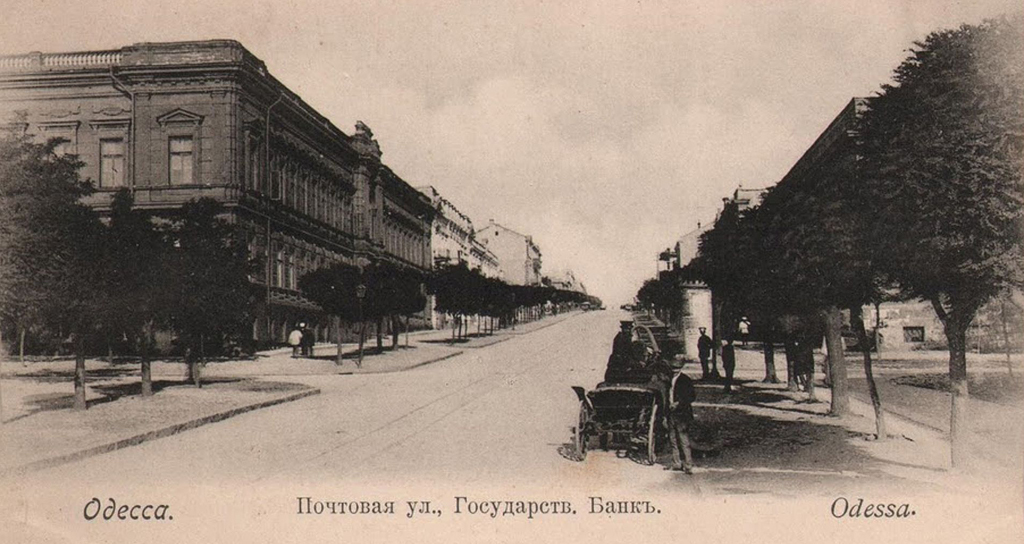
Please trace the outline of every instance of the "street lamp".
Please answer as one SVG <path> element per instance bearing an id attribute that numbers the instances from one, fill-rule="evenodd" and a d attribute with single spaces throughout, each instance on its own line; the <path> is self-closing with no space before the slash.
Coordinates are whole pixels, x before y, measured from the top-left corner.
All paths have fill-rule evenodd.
<path id="1" fill-rule="evenodd" d="M 360 340 L 358 358 L 357 367 L 361 367 L 363 359 L 364 336 L 365 330 L 365 326 L 363 314 L 363 300 L 365 296 L 367 287 L 361 283 L 356 286 L 356 296 L 358 300 L 358 316 L 360 323 Z"/>

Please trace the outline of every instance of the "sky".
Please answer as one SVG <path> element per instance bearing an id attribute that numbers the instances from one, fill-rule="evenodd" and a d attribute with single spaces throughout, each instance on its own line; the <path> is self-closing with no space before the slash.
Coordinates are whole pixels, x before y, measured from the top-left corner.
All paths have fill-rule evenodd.
<path id="1" fill-rule="evenodd" d="M 542 250 L 544 271 L 570 268 L 590 292 L 615 305 L 631 300 L 642 282 L 657 272 L 657 254 L 700 223 L 712 222 L 723 201 L 736 187 L 767 187 L 780 179 L 852 97 L 876 93 L 914 44 L 930 32 L 1022 9 L 1019 0 L 934 1 L 930 0 L 752 1 L 715 0 L 552 2 L 443 1 L 167 0 L 5 0 L 0 26 L 0 54 L 105 49 L 144 42 L 235 38 L 265 63 L 272 74 L 347 133 L 359 119 L 372 128 L 389 166 L 414 186 L 433 185 L 481 228 L 491 220 L 533 237 Z"/>

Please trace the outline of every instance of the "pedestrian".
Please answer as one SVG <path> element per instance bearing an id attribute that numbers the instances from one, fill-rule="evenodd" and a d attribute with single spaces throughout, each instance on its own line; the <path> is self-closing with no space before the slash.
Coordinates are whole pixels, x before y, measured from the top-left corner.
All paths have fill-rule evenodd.
<path id="1" fill-rule="evenodd" d="M 735 368 L 735 349 L 732 338 L 728 338 L 726 343 L 722 348 L 722 362 L 725 373 L 725 380 L 724 393 L 730 393 L 732 389 L 731 387 Z"/>
<path id="2" fill-rule="evenodd" d="M 669 437 L 672 445 L 673 463 L 672 469 L 682 471 L 688 474 L 693 474 L 693 458 L 689 436 L 689 431 L 694 420 L 692 404 L 696 398 L 695 389 L 692 380 L 681 371 L 675 373 L 666 365 L 659 370 L 670 380 L 671 385 L 669 399 L 668 421 L 669 425 Z M 664 368 L 668 368 L 667 374 L 665 374 Z"/>
<path id="3" fill-rule="evenodd" d="M 746 346 L 748 341 L 750 324 L 748 319 L 744 316 L 740 321 L 738 327 L 738 331 L 744 347 Z"/>
<path id="4" fill-rule="evenodd" d="M 304 323 L 302 326 L 302 335 L 301 339 L 302 355 L 305 357 L 313 357 L 313 350 L 315 343 L 315 336 L 312 330 L 308 328 Z"/>
<path id="5" fill-rule="evenodd" d="M 302 343 L 303 333 L 301 329 L 305 324 L 299 324 L 299 326 L 293 329 L 288 336 L 288 343 L 292 348 L 292 358 L 299 358 Z"/>
<path id="6" fill-rule="evenodd" d="M 708 363 L 713 347 L 713 343 L 711 339 L 706 333 L 706 327 L 700 327 L 699 330 L 700 334 L 697 345 L 701 367 L 702 375 L 701 380 L 706 380 L 710 377 Z"/>

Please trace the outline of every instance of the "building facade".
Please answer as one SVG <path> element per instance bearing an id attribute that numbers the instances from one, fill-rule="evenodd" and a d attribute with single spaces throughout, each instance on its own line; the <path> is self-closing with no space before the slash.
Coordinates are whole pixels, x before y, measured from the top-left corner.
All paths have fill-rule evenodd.
<path id="1" fill-rule="evenodd" d="M 384 260 L 426 272 L 431 268 L 430 227 L 434 210 L 429 201 L 380 162 L 381 151 L 369 128 L 359 122 L 352 136 L 343 132 L 270 74 L 264 63 L 235 41 L 215 41 L 137 44 L 116 50 L 52 54 L 34 53 L 0 57 L 0 121 L 6 129 L 44 139 L 59 138 L 58 152 L 74 153 L 85 163 L 80 173 L 98 189 L 87 202 L 103 211 L 109 204 L 112 193 L 122 188 L 132 189 L 137 206 L 168 216 L 187 201 L 206 196 L 224 204 L 229 219 L 244 228 L 252 256 L 263 264 L 251 279 L 266 291 L 253 326 L 253 338 L 266 343 L 280 342 L 299 319 L 313 325 L 319 339 L 330 339 L 330 319 L 298 292 L 298 278 L 307 272 L 339 261 L 357 265 Z"/>
<path id="2" fill-rule="evenodd" d="M 547 284 L 556 289 L 584 294 L 587 293 L 585 285 L 577 279 L 573 271 L 568 269 L 563 270 L 558 270 L 549 274 L 545 278 Z"/>
<path id="3" fill-rule="evenodd" d="M 487 227 L 477 230 L 474 236 L 494 253 L 499 263 L 500 279 L 511 285 L 541 285 L 541 253 L 539 248 L 534 242 L 531 236 L 522 234 L 496 223 L 491 219 Z"/>

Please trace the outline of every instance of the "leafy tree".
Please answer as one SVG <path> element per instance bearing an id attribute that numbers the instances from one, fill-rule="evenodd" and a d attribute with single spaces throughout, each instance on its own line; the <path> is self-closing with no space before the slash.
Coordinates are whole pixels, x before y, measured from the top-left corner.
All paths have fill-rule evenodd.
<path id="1" fill-rule="evenodd" d="M 199 367 L 205 360 L 208 348 L 212 351 L 219 351 L 227 340 L 240 337 L 250 323 L 256 293 L 255 288 L 249 281 L 251 266 L 243 233 L 237 226 L 221 216 L 225 208 L 213 199 L 203 198 L 185 203 L 168 232 L 173 247 L 168 253 L 164 266 L 167 272 L 165 288 L 160 290 L 168 297 L 161 305 L 166 310 L 167 322 L 176 333 L 188 365 L 191 380 L 199 387 L 200 383 Z"/>
<path id="2" fill-rule="evenodd" d="M 305 296 L 320 305 L 326 313 L 336 317 L 336 333 L 337 341 L 336 364 L 341 365 L 343 361 L 341 321 L 355 322 L 359 315 L 358 299 L 356 295 L 356 288 L 363 281 L 359 267 L 339 262 L 327 267 L 316 270 L 305 275 L 299 279 L 299 287 Z"/>
<path id="3" fill-rule="evenodd" d="M 884 256 L 878 263 L 907 295 L 930 301 L 944 326 L 950 351 L 951 413 L 951 461 L 957 467 L 967 461 L 963 435 L 967 420 L 966 332 L 979 308 L 999 291 L 1024 284 L 1024 248 L 1022 244 L 1024 197 L 1022 183 L 1024 136 L 1024 19 L 1016 17 L 932 33 L 914 48 L 909 56 L 895 71 L 894 82 L 869 101 L 862 133 L 865 177 L 862 189 L 875 210 L 871 239 Z"/>
<path id="4" fill-rule="evenodd" d="M 134 196 L 126 189 L 121 189 L 112 198 L 110 216 L 103 249 L 103 277 L 100 286 L 104 294 L 97 307 L 97 318 L 108 346 L 120 339 L 124 340 L 129 351 L 141 357 L 142 396 L 152 395 L 150 361 L 155 347 L 154 334 L 159 324 L 161 309 L 157 306 L 162 297 L 157 291 L 163 283 L 161 263 L 165 253 L 164 241 L 148 213 L 134 207 Z"/>
<path id="5" fill-rule="evenodd" d="M 0 140 L 0 277 L 0 310 L 3 320 L 13 322 L 22 334 L 32 323 L 69 333 L 75 356 L 74 409 L 85 409 L 85 337 L 92 332 L 96 305 L 100 297 L 97 289 L 102 273 L 100 261 L 103 227 L 94 211 L 79 202 L 81 197 L 92 192 L 89 184 L 81 180 L 78 173 L 81 163 L 73 156 L 58 157 L 53 152 L 55 141 L 38 145 L 24 138 L 11 137 Z"/>

